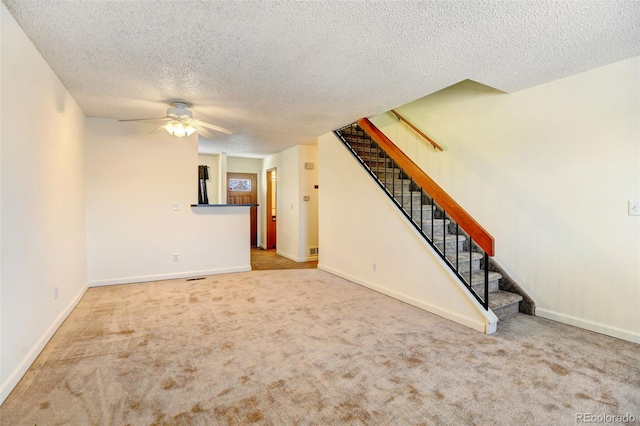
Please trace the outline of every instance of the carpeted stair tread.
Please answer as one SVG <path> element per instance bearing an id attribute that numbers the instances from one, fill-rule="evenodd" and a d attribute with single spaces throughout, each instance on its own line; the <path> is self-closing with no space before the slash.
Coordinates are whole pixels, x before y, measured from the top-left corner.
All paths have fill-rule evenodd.
<path id="1" fill-rule="evenodd" d="M 458 261 L 459 263 L 468 262 L 470 258 L 471 257 L 473 261 L 479 260 L 483 258 L 483 256 L 481 253 L 464 251 L 458 253 Z M 452 254 L 447 254 L 446 256 L 447 258 L 451 263 L 455 265 L 456 258 L 456 254 L 454 253 Z"/>
<path id="2" fill-rule="evenodd" d="M 387 185 L 391 186 L 395 185 L 397 187 L 405 186 L 409 186 L 412 182 L 408 179 L 400 179 L 396 178 L 392 180 L 391 179 L 387 179 Z"/>
<path id="3" fill-rule="evenodd" d="M 439 235 L 432 237 L 433 242 L 437 244 L 441 244 L 445 240 L 445 236 Z M 456 239 L 456 236 L 452 234 L 447 234 L 446 237 L 446 242 L 453 241 Z M 457 238 L 458 242 L 462 242 L 466 241 L 467 238 L 463 235 L 457 235 Z"/>
<path id="4" fill-rule="evenodd" d="M 441 230 L 443 227 L 443 222 L 444 220 L 446 225 L 447 225 L 451 224 L 449 219 L 443 219 L 435 218 L 437 219 L 433 219 L 434 228 L 438 228 L 438 226 Z M 431 226 L 432 220 L 430 219 L 429 218 L 428 223 L 426 221 L 423 225 L 423 229 L 426 233 L 431 231 Z"/>
<path id="5" fill-rule="evenodd" d="M 517 312 L 517 305 L 523 298 L 519 295 L 514 293 L 498 290 L 499 291 L 489 293 L 489 308 L 500 318 L 504 318 L 504 317 Z"/>
<path id="6" fill-rule="evenodd" d="M 472 272 L 472 286 L 483 285 L 484 285 L 484 270 L 478 270 L 480 271 L 476 271 Z M 498 280 L 502 278 L 502 275 L 496 272 L 490 271 L 489 272 L 488 277 L 490 282 Z"/>

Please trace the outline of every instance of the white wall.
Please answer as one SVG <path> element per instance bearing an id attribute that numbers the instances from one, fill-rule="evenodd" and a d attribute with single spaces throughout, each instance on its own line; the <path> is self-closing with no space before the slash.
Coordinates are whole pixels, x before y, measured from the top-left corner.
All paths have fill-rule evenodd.
<path id="1" fill-rule="evenodd" d="M 86 259 L 85 201 L 83 171 L 84 114 L 2 3 L 0 7 L 1 23 L 1 110 L 1 224 L 0 353 L 0 403 L 5 399 L 85 291 L 87 282 Z M 57 300 L 53 295 L 57 288 Z"/>
<path id="2" fill-rule="evenodd" d="M 266 170 L 277 167 L 277 217 L 276 221 L 277 237 L 276 253 L 298 262 L 299 242 L 298 237 L 299 229 L 298 177 L 298 145 L 263 160 L 263 171 L 262 175 L 266 175 Z M 263 181 L 261 195 L 261 204 L 266 205 L 266 188 Z M 264 238 L 260 240 L 263 247 L 266 241 L 266 228 L 262 227 L 260 233 Z M 266 225 L 266 214 L 260 214 L 260 222 Z"/>
<path id="3" fill-rule="evenodd" d="M 299 145 L 263 159 L 261 174 L 262 178 L 260 188 L 259 203 L 266 208 L 266 171 L 273 168 L 277 168 L 277 253 L 292 260 L 301 262 L 316 258 L 318 256 L 309 256 L 309 247 L 318 247 L 317 204 L 317 190 L 311 189 L 317 182 L 317 168 L 318 159 L 316 146 Z M 264 209 L 259 212 L 259 236 L 260 246 L 264 248 L 266 241 L 266 214 Z M 303 167 L 305 162 L 313 162 L 316 166 L 315 170 L 307 170 Z M 310 202 L 303 201 L 303 195 L 310 195 Z"/>
<path id="4" fill-rule="evenodd" d="M 197 172 L 198 158 L 196 137 L 178 139 L 163 133 L 147 134 L 146 129 L 136 123 L 120 123 L 115 120 L 88 118 L 86 126 L 86 160 L 88 269 L 90 285 L 100 285 L 250 270 L 249 211 L 248 207 L 193 208 L 189 205 L 197 203 Z M 180 211 L 173 211 L 173 203 L 179 203 Z M 179 261 L 173 262 L 173 253 L 178 253 Z"/>
<path id="5" fill-rule="evenodd" d="M 317 259 L 317 255 L 310 256 L 310 248 L 314 247 L 318 248 L 318 222 L 319 190 L 314 188 L 314 185 L 318 185 L 318 150 L 317 146 L 305 145 L 299 145 L 298 168 L 299 172 L 298 187 L 298 201 L 300 204 L 299 215 L 300 213 L 299 228 L 299 240 L 298 257 L 303 260 Z M 313 164 L 313 169 L 305 169 L 305 163 L 309 163 Z M 305 196 L 309 197 L 309 201 L 304 201 Z"/>
<path id="6" fill-rule="evenodd" d="M 262 178 L 261 174 L 262 168 L 262 159 L 239 157 L 227 156 L 227 172 L 250 173 L 257 173 L 259 182 Z"/>
<path id="7" fill-rule="evenodd" d="M 321 250 L 319 258 L 319 268 L 449 319 L 483 332 L 494 332 L 497 319 L 493 313 L 485 311 L 463 287 L 444 263 L 423 240 L 414 228 L 335 136 L 331 133 L 319 138 L 320 183 L 319 236 Z"/>
<path id="8" fill-rule="evenodd" d="M 537 315 L 640 343 L 640 217 L 627 215 L 627 200 L 640 199 L 640 59 L 627 60 L 512 94 L 505 94 L 472 82 L 464 82 L 397 109 L 446 149 L 441 153 L 434 152 L 389 114 L 377 117 L 372 120 L 485 227 L 496 239 L 496 261 L 535 299 Z"/>

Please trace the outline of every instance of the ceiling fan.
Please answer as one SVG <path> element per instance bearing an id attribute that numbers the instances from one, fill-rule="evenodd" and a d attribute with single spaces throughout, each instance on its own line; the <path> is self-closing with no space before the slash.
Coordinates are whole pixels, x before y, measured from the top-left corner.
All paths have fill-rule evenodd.
<path id="1" fill-rule="evenodd" d="M 151 132 L 152 133 L 163 129 L 173 136 L 180 137 L 189 136 L 196 132 L 206 138 L 211 139 L 215 137 L 211 130 L 229 134 L 233 134 L 230 130 L 216 125 L 195 119 L 191 111 L 187 109 L 188 103 L 177 101 L 172 103 L 173 107 L 168 108 L 166 116 L 158 118 L 129 119 L 119 120 L 120 122 L 137 121 L 164 122 L 166 123 Z"/>

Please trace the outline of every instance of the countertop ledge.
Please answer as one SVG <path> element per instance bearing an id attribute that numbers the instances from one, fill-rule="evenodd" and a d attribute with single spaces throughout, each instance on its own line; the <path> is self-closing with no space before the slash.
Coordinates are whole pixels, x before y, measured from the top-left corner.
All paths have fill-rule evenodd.
<path id="1" fill-rule="evenodd" d="M 205 207 L 203 208 L 210 207 L 237 207 L 246 206 L 251 207 L 260 205 L 258 204 L 191 204 L 191 207 Z"/>

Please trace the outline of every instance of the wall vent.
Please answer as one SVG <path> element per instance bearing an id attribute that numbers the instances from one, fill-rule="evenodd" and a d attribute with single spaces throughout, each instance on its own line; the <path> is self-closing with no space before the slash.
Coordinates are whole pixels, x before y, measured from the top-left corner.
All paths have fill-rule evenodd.
<path id="1" fill-rule="evenodd" d="M 312 256 L 317 255 L 319 254 L 319 250 L 318 247 L 314 247 L 310 248 L 309 254 Z"/>

